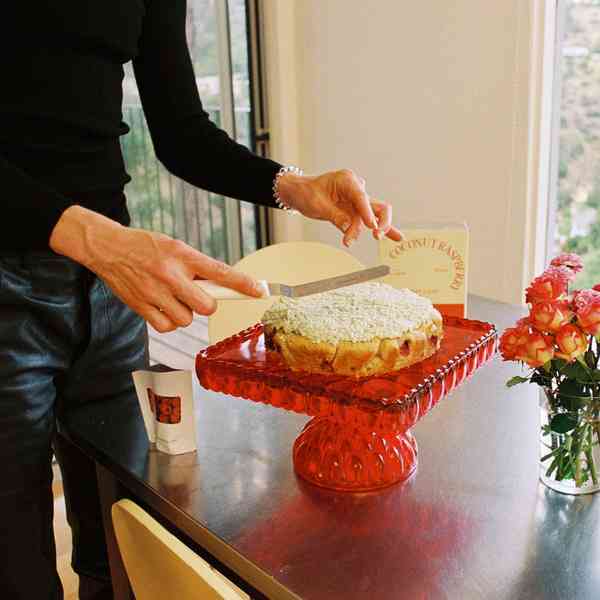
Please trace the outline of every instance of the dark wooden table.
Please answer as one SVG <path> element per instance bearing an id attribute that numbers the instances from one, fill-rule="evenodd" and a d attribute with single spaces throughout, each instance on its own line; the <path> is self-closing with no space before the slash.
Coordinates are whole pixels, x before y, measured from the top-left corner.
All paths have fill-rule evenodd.
<path id="1" fill-rule="evenodd" d="M 377 493 L 352 495 L 319 490 L 295 478 L 290 446 L 308 417 L 199 389 L 197 407 L 198 453 L 170 457 L 150 449 L 136 400 L 83 407 L 62 424 L 62 431 L 96 460 L 104 510 L 123 495 L 135 498 L 178 535 L 256 597 L 323 599 L 527 599 L 600 599 L 600 500 L 595 496 L 569 497 L 552 492 L 538 483 L 538 418 L 537 391 L 533 385 L 506 389 L 503 384 L 517 368 L 496 358 L 442 402 L 413 429 L 419 444 L 419 467 L 410 481 Z M 468 316 L 493 322 L 502 330 L 523 314 L 521 309 L 472 297 Z M 115 545 L 110 546 L 117 598 L 128 598 L 130 593 Z M 115 541 L 107 519 L 109 541 Z"/>

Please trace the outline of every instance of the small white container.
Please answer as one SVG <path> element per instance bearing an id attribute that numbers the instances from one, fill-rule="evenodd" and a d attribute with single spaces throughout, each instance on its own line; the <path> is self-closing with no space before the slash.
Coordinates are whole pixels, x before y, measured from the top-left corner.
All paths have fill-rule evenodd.
<path id="1" fill-rule="evenodd" d="M 196 441 L 192 376 L 191 371 L 179 370 L 161 370 L 140 370 L 132 373 L 135 386 L 148 437 L 151 444 L 155 444 L 157 450 L 173 455 L 186 453 L 195 451 L 197 447 Z"/>

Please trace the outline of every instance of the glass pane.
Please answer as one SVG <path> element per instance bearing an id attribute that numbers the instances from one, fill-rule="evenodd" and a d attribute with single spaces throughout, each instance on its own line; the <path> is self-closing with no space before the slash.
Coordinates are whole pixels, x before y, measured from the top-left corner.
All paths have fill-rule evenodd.
<path id="1" fill-rule="evenodd" d="M 586 269 L 575 283 L 575 288 L 590 287 L 600 282 L 600 222 L 598 218 L 600 205 L 600 98 L 598 83 L 600 79 L 600 2 L 596 0 L 567 0 L 565 11 L 565 32 L 561 55 L 561 93 L 559 147 L 559 174 L 555 250 L 577 252 L 583 257 Z"/>
<path id="2" fill-rule="evenodd" d="M 228 233 L 224 197 L 193 188 L 171 175 L 156 160 L 140 101 L 131 65 L 127 64 L 125 70 L 123 116 L 132 131 L 121 139 L 127 170 L 133 179 L 126 189 L 133 225 L 166 233 L 182 240 L 210 255 L 229 262 L 227 239 Z M 186 31 L 198 87 L 204 105 L 215 124 L 220 125 L 221 102 L 218 57 L 218 32 L 215 2 L 224 0 L 188 0 Z M 246 145 L 251 143 L 249 89 L 245 5 L 244 0 L 234 0 L 230 5 L 233 73 L 237 139 Z M 256 250 L 256 222 L 254 205 L 240 202 L 244 253 Z"/>
<path id="3" fill-rule="evenodd" d="M 250 148 L 252 143 L 251 126 L 250 84 L 249 77 L 247 18 L 245 0 L 228 0 L 230 26 L 232 70 L 236 133 L 236 140 Z M 252 203 L 240 202 L 241 218 L 242 248 L 243 256 L 257 250 L 256 209 Z"/>

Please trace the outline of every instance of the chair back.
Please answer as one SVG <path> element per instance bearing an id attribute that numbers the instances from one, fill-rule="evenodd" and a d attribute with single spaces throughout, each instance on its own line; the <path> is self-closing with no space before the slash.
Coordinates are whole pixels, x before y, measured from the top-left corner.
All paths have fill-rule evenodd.
<path id="1" fill-rule="evenodd" d="M 251 598 L 168 531 L 140 507 L 130 500 L 124 499 L 112 505 L 112 519 L 121 556 L 136 600 L 248 600 Z"/>

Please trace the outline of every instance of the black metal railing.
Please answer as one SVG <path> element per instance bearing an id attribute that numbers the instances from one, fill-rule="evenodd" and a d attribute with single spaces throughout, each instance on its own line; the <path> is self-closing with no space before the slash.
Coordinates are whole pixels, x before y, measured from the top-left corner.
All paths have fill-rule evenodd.
<path id="1" fill-rule="evenodd" d="M 156 160 L 150 136 L 141 105 L 128 105 L 123 108 L 124 118 L 131 128 L 130 133 L 122 138 L 122 147 L 127 169 L 132 179 L 126 189 L 128 204 L 133 226 L 162 232 L 184 241 L 202 252 L 230 263 L 228 247 L 228 228 L 224 197 L 194 188 L 171 174 Z M 241 217 L 242 239 L 247 240 L 256 240 L 256 221 L 247 217 L 245 210 Z M 236 108 L 236 122 L 239 127 L 250 127 L 250 108 Z M 212 120 L 219 126 L 220 120 L 220 110 L 207 108 Z"/>

